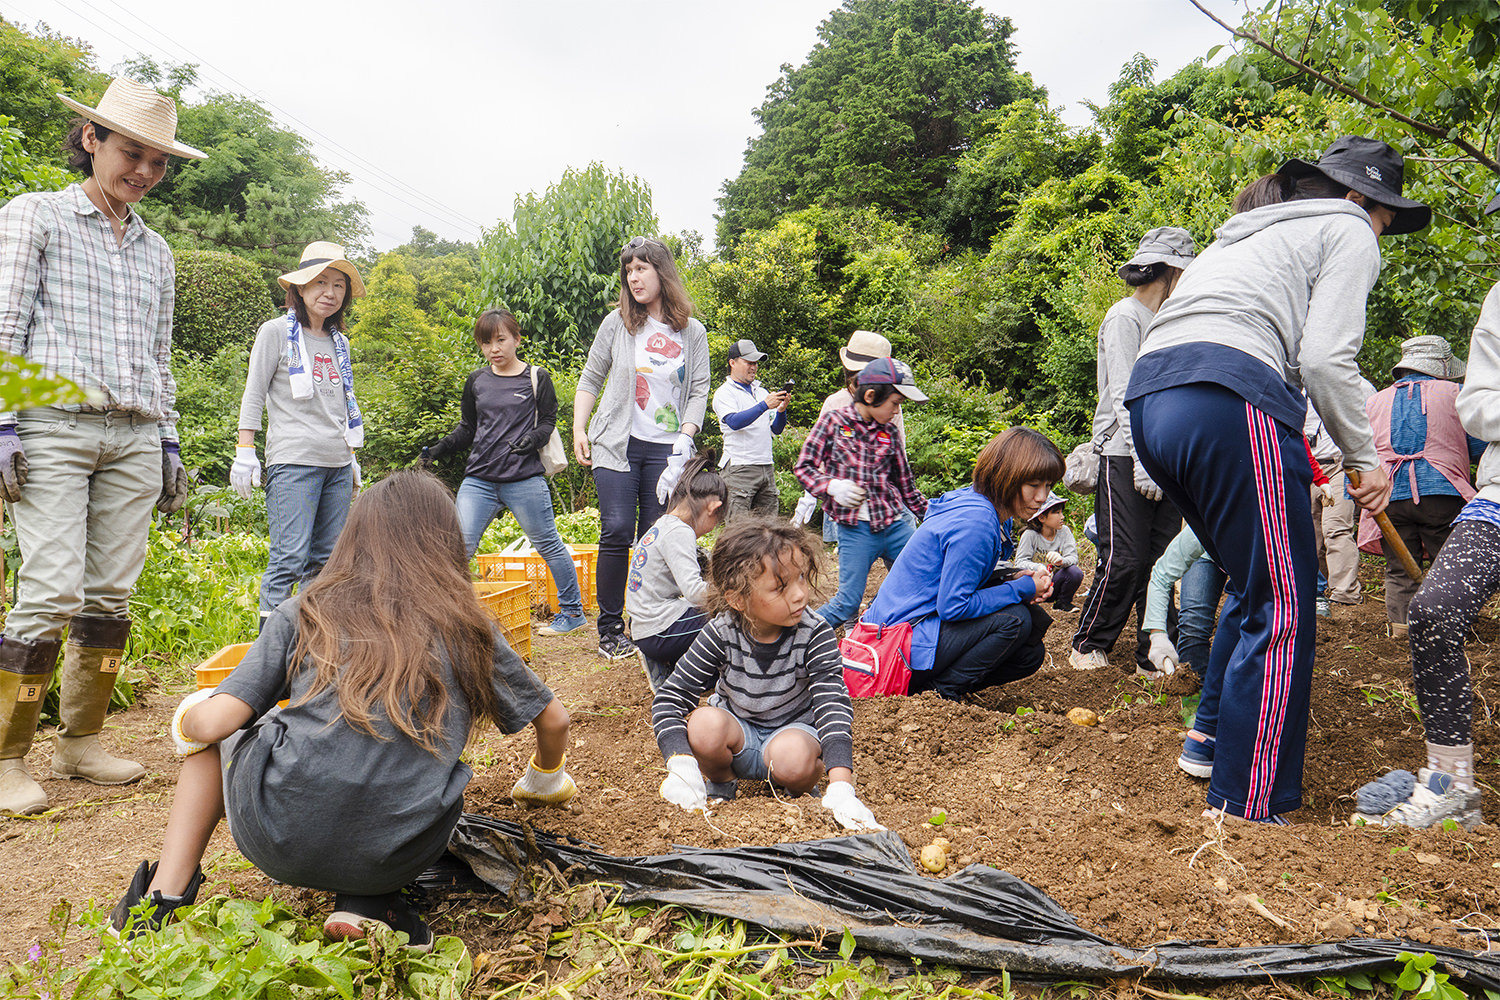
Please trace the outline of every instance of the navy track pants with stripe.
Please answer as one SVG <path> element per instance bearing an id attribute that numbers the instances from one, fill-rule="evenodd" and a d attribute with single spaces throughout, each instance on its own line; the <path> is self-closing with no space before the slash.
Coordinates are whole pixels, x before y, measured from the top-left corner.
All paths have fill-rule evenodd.
<path id="1" fill-rule="evenodd" d="M 1217 740 L 1207 802 L 1231 814 L 1259 820 L 1300 808 L 1315 633 L 1316 542 L 1308 503 L 1311 475 L 1301 430 L 1279 423 L 1227 387 L 1198 382 L 1152 393 L 1129 403 L 1135 445 L 1145 468 L 1176 506 L 1228 578 L 1225 604 L 1210 654 L 1209 673 L 1221 678 L 1217 705 L 1206 703 L 1200 711 Z M 1205 701 L 1213 695 L 1205 681 Z"/>

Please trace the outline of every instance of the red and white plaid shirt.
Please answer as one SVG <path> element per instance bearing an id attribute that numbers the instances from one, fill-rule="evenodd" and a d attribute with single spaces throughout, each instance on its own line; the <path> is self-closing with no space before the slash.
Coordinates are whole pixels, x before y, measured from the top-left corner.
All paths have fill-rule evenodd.
<path id="1" fill-rule="evenodd" d="M 925 516 L 928 501 L 917 488 L 905 453 L 901 433 L 894 422 L 883 425 L 864 418 L 853 405 L 833 410 L 820 417 L 805 440 L 792 472 L 808 491 L 822 498 L 825 513 L 839 523 L 852 527 L 860 523 L 859 507 L 841 507 L 828 496 L 828 484 L 834 479 L 847 479 L 866 490 L 870 530 L 881 531 L 899 518 L 903 504 L 920 517 Z"/>

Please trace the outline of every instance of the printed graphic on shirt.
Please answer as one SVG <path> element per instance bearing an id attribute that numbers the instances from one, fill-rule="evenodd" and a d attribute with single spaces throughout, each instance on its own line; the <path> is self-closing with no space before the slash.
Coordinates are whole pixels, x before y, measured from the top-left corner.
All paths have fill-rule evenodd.
<path id="1" fill-rule="evenodd" d="M 640 539 L 633 550 L 627 582 L 627 587 L 630 592 L 638 592 L 643 583 L 642 570 L 649 558 L 648 549 L 659 536 L 659 528 L 653 525 Z"/>
<path id="2" fill-rule="evenodd" d="M 312 358 L 311 376 L 315 384 L 327 383 L 332 386 L 339 386 L 341 382 L 341 376 L 339 368 L 334 358 L 328 354 L 316 353 Z"/>
<path id="3" fill-rule="evenodd" d="M 681 419 L 677 409 L 677 397 L 686 377 L 682 346 L 669 335 L 658 330 L 652 332 L 639 343 L 636 360 L 635 402 L 642 415 L 664 433 L 675 433 L 680 430 Z"/>

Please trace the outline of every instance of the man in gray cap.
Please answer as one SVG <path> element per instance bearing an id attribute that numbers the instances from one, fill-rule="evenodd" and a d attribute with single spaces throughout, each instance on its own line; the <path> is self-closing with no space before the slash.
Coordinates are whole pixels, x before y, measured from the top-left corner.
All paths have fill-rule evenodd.
<path id="1" fill-rule="evenodd" d="M 1483 453 L 1486 444 L 1464 433 L 1455 405 L 1466 366 L 1443 337 L 1428 334 L 1403 341 L 1401 358 L 1391 372 L 1396 382 L 1367 400 L 1366 407 L 1379 457 L 1389 471 L 1393 487 L 1387 515 L 1419 565 L 1425 552 L 1433 560 L 1448 536 L 1454 519 L 1475 491 L 1469 477 L 1470 464 Z M 1389 634 L 1400 639 L 1407 634 L 1407 609 L 1420 583 L 1409 578 L 1393 554 L 1386 551 L 1385 594 Z"/>
<path id="2" fill-rule="evenodd" d="M 729 518 L 744 511 L 773 516 L 777 515 L 779 498 L 772 455 L 772 437 L 781 434 L 785 426 L 790 384 L 775 392 L 768 392 L 756 379 L 759 364 L 766 356 L 747 338 L 731 344 L 728 353 L 729 376 L 716 392 L 711 403 L 723 431 L 721 473 L 730 490 Z"/>

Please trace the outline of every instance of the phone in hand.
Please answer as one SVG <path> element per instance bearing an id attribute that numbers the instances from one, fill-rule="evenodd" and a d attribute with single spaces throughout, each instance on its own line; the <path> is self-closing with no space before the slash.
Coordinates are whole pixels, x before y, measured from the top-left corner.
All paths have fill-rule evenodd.
<path id="1" fill-rule="evenodd" d="M 783 385 L 781 391 L 789 394 L 792 392 L 796 381 L 788 379 Z"/>

